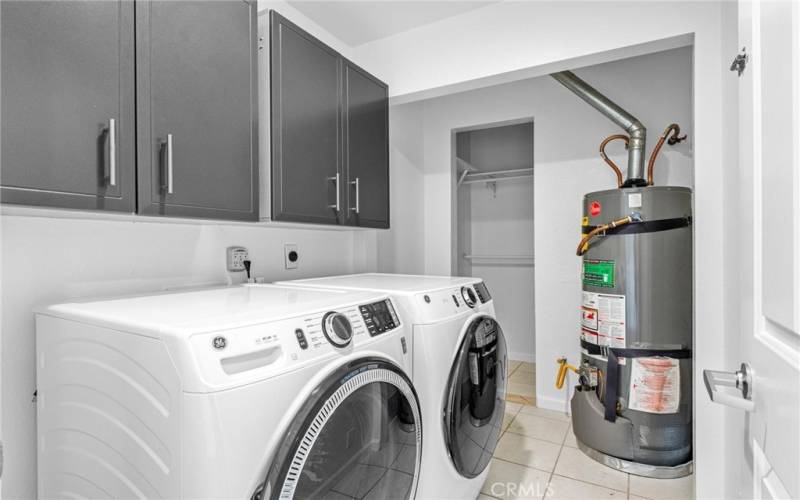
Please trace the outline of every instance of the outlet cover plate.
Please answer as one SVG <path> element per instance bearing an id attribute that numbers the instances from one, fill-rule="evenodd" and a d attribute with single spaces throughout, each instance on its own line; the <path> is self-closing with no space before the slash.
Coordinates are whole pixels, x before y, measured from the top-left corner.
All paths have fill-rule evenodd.
<path id="1" fill-rule="evenodd" d="M 285 244 L 285 269 L 296 269 L 298 266 L 299 257 L 298 246 L 297 244 Z M 294 259 L 291 257 L 294 256 Z"/>
<path id="2" fill-rule="evenodd" d="M 226 254 L 227 256 L 227 270 L 233 272 L 246 270 L 243 261 L 249 259 L 249 256 L 247 248 L 238 246 L 232 246 L 227 248 Z"/>

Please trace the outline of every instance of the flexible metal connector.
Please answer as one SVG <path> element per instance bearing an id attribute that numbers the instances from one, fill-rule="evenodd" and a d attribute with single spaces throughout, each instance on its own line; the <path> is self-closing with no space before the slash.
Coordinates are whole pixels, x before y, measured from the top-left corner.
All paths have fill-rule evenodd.
<path id="1" fill-rule="evenodd" d="M 563 71 L 550 75 L 556 80 L 625 130 L 630 137 L 628 148 L 628 162 L 627 179 L 624 186 L 631 186 L 646 185 L 645 175 L 645 155 L 646 129 L 640 121 L 570 71 Z"/>

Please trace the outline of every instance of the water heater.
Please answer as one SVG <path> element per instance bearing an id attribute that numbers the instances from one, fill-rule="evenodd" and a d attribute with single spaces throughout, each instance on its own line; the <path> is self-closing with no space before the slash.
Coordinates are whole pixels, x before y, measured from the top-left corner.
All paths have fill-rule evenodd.
<path id="1" fill-rule="evenodd" d="M 572 426 L 579 448 L 590 457 L 613 468 L 648 477 L 669 478 L 685 476 L 692 472 L 692 362 L 693 314 L 692 193 L 688 187 L 654 186 L 653 169 L 663 144 L 675 145 L 685 139 L 676 123 L 667 126 L 649 157 L 645 176 L 646 129 L 640 121 L 568 70 L 550 75 L 625 130 L 626 134 L 611 135 L 600 143 L 599 154 L 617 176 L 617 188 L 585 194 L 580 239 L 576 252 L 582 259 L 580 312 L 580 362 L 574 367 L 561 357 L 556 386 L 562 388 L 568 368 L 579 374 L 571 402 Z M 623 181 L 622 170 L 605 154 L 606 145 L 615 140 L 623 141 L 628 153 L 627 179 Z"/>
<path id="2" fill-rule="evenodd" d="M 585 235 L 577 252 L 582 254 L 580 325 L 581 358 L 579 368 L 579 382 L 571 402 L 574 433 L 582 450 L 597 460 L 629 472 L 658 477 L 678 477 L 689 473 L 692 456 L 692 271 L 691 190 L 683 187 L 648 186 L 593 192 L 584 196 L 581 232 Z M 585 237 L 606 225 L 590 239 Z"/>

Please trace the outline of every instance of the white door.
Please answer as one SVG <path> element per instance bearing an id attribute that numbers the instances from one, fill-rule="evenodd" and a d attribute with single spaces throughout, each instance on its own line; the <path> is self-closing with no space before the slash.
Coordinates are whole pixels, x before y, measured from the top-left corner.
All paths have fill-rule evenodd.
<path id="1" fill-rule="evenodd" d="M 730 332 L 725 341 L 735 342 L 739 334 L 740 361 L 748 363 L 752 379 L 747 387 L 751 392 L 746 396 L 739 390 L 744 384 L 741 376 L 737 390 L 734 374 L 704 372 L 709 393 L 716 389 L 715 400 L 730 406 L 726 431 L 726 454 L 733 453 L 735 466 L 726 471 L 726 480 L 738 485 L 740 497 L 757 499 L 800 498 L 800 2 L 789 0 L 740 1 L 739 8 L 739 42 L 750 58 L 739 80 L 739 113 L 740 131 L 738 231 L 737 248 L 732 250 L 739 258 L 737 269 L 740 273 L 738 303 L 741 312 L 738 332 Z M 739 369 L 739 362 L 726 368 L 733 372 Z"/>

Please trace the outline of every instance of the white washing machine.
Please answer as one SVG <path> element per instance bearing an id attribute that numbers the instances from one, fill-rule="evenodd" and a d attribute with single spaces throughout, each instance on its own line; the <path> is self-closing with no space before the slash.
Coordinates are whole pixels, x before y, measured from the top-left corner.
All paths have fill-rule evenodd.
<path id="1" fill-rule="evenodd" d="M 411 337 L 387 294 L 248 285 L 57 305 L 37 311 L 38 457 L 38 490 L 40 498 L 413 498 L 420 471 L 422 441 L 420 403 L 410 379 Z"/>
<path id="2" fill-rule="evenodd" d="M 396 301 L 401 315 L 413 324 L 413 379 L 421 400 L 425 438 L 422 457 L 422 469 L 417 497 L 423 499 L 472 499 L 477 496 L 488 473 L 488 465 L 501 434 L 507 382 L 507 355 L 505 339 L 494 315 L 494 307 L 488 289 L 479 278 L 466 278 L 380 274 L 361 274 L 283 282 L 294 286 L 386 293 Z"/>

